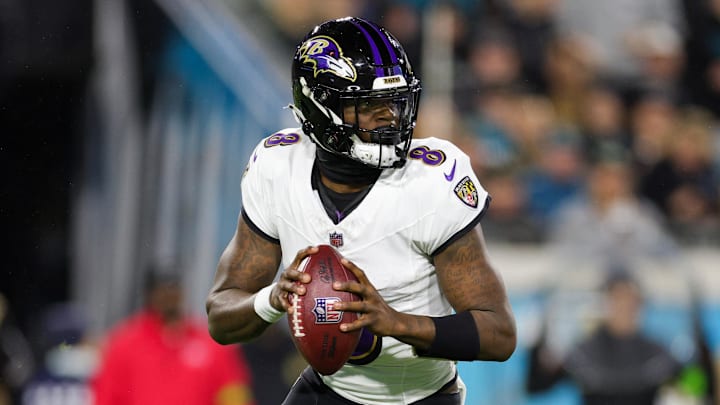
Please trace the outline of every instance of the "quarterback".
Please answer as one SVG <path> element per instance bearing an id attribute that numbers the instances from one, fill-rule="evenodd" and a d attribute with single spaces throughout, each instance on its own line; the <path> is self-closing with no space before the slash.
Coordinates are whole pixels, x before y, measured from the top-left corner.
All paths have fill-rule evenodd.
<path id="1" fill-rule="evenodd" d="M 359 282 L 338 283 L 334 288 L 355 293 L 363 299 L 358 302 L 339 302 L 335 309 L 359 313 L 358 321 L 339 325 L 342 331 L 362 330 L 363 338 L 349 362 L 333 375 L 320 375 L 308 367 L 287 394 L 284 404 L 463 404 L 465 386 L 457 374 L 456 361 L 505 361 L 516 347 L 516 327 L 503 282 L 488 260 L 479 223 L 491 200 L 472 170 L 468 156 L 450 142 L 438 138 L 412 139 L 421 87 L 401 45 L 386 29 L 360 18 L 349 17 L 323 23 L 312 30 L 297 47 L 292 65 L 293 111 L 301 127 L 280 130 L 260 141 L 251 157 L 242 181 L 242 208 L 237 230 L 221 257 L 207 302 L 210 334 L 220 343 L 244 342 L 256 337 L 289 310 L 288 293 L 303 295 L 310 276 L 297 270 L 303 259 L 317 252 L 318 243 L 335 246 L 346 260 L 343 264 L 358 276 Z"/>

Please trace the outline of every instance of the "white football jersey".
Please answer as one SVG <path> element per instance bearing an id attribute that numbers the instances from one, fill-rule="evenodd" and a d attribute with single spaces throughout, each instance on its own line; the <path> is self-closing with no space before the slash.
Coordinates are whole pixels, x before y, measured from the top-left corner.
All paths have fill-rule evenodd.
<path id="1" fill-rule="evenodd" d="M 406 163 L 402 168 L 385 170 L 359 205 L 337 224 L 333 223 L 311 182 L 316 145 L 298 128 L 283 130 L 262 140 L 251 157 L 242 181 L 243 210 L 254 226 L 268 237 L 279 241 L 282 249 L 282 267 L 287 269 L 299 250 L 311 245 L 330 244 L 364 271 L 368 278 L 391 307 L 400 312 L 431 316 L 446 316 L 454 311 L 440 289 L 431 256 L 458 235 L 477 224 L 489 201 L 489 196 L 481 186 L 472 170 L 468 156 L 450 142 L 435 138 L 414 139 Z M 383 337 L 381 353 L 373 361 L 363 365 L 347 364 L 335 374 L 322 377 L 325 383 L 341 395 L 353 401 L 365 404 L 407 404 L 431 395 L 452 379 L 456 371 L 454 362 L 448 360 L 418 357 L 411 346 L 389 337 Z"/>

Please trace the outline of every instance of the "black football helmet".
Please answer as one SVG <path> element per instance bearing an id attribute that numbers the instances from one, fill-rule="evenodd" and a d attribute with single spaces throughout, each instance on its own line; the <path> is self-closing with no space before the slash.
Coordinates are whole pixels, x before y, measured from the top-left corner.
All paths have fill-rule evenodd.
<path id="1" fill-rule="evenodd" d="M 348 17 L 326 22 L 314 28 L 297 47 L 293 60 L 292 75 L 294 105 L 290 106 L 305 132 L 325 151 L 352 159 L 374 169 L 400 167 L 405 163 L 416 120 L 421 86 L 400 43 L 382 27 L 360 18 Z M 370 130 L 358 127 L 357 114 L 380 103 L 392 109 L 394 119 L 390 125 Z M 346 123 L 346 111 L 354 111 L 355 119 L 353 124 Z M 368 142 L 361 140 L 360 133 L 369 135 L 364 137 Z"/>

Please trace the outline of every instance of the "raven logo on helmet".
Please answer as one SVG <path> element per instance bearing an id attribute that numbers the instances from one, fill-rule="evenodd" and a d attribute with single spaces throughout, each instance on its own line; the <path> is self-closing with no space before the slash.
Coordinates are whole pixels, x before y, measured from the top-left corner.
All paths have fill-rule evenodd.
<path id="1" fill-rule="evenodd" d="M 340 77 L 354 82 L 358 78 L 354 67 L 349 59 L 343 56 L 343 52 L 335 40 L 327 36 L 316 36 L 305 41 L 299 48 L 300 59 L 306 64 L 312 64 L 315 78 L 319 73 L 326 72 L 332 73 Z"/>

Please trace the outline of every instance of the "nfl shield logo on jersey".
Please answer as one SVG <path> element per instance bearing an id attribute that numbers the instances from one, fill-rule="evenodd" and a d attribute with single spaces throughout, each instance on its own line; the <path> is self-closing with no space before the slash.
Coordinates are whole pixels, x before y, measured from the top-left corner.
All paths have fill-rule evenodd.
<path id="1" fill-rule="evenodd" d="M 329 234 L 329 242 L 331 246 L 338 248 L 342 246 L 343 246 L 343 236 L 341 233 L 333 232 Z"/>
<path id="2" fill-rule="evenodd" d="M 334 310 L 334 304 L 341 301 L 338 297 L 323 297 L 321 298 L 315 298 L 315 305 L 312 311 L 315 316 L 315 320 L 317 324 L 339 323 L 342 319 L 343 311 Z"/>

